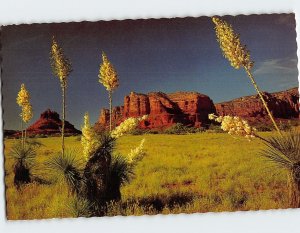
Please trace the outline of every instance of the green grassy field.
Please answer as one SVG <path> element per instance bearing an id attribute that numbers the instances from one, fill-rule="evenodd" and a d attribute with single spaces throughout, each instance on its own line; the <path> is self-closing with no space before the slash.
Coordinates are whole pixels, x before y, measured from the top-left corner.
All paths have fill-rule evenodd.
<path id="1" fill-rule="evenodd" d="M 258 138 L 250 142 L 243 138 L 236 138 L 224 133 L 212 133 L 206 132 L 189 135 L 166 135 L 162 134 L 154 135 L 124 136 L 117 140 L 116 152 L 126 155 L 133 148 L 139 145 L 141 139 L 145 138 L 145 149 L 147 154 L 138 164 L 135 169 L 135 176 L 130 183 L 122 187 L 122 205 L 111 205 L 108 215 L 129 215 L 183 213 L 248 210 L 288 208 L 286 173 L 275 169 L 272 165 L 259 155 L 260 150 L 264 148 L 263 144 Z M 33 183 L 24 186 L 21 190 L 17 191 L 13 184 L 13 159 L 9 157 L 9 152 L 14 142 L 14 138 L 5 140 L 5 158 L 7 215 L 8 219 L 28 219 L 62 217 L 76 217 L 73 208 L 74 199 L 68 192 L 65 183 L 54 183 L 55 174 L 49 174 L 42 163 L 60 150 L 60 138 L 51 137 L 38 139 L 43 145 L 38 149 L 37 164 L 34 169 L 34 174 L 43 179 L 52 180 L 52 184 Z M 67 137 L 66 142 L 66 147 L 76 151 L 79 157 L 82 149 L 78 137 Z M 264 137 L 269 137 L 272 132 L 259 133 Z"/>

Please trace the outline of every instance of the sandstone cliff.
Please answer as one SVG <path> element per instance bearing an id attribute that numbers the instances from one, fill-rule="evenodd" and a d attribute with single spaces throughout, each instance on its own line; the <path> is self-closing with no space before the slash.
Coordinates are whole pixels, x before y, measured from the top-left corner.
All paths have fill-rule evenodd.
<path id="1" fill-rule="evenodd" d="M 194 92 L 179 92 L 167 94 L 160 92 L 153 92 L 146 94 L 142 94 L 131 92 L 129 95 L 124 97 L 124 106 L 118 106 L 113 109 L 113 121 L 115 125 L 119 124 L 125 119 L 129 117 L 137 117 L 145 115 L 149 115 L 148 120 L 141 123 L 140 128 L 165 128 L 170 126 L 175 123 L 182 123 L 189 126 L 200 127 L 210 123 L 207 117 L 209 113 L 216 113 L 219 115 L 228 115 L 239 116 L 253 122 L 268 122 L 269 118 L 266 113 L 261 101 L 257 95 L 242 97 L 230 101 L 219 103 L 214 105 L 213 101 L 208 96 Z M 270 94 L 264 91 L 264 96 L 275 118 L 280 119 L 295 119 L 299 118 L 299 95 L 298 88 L 293 88 L 288 90 Z M 109 120 L 109 111 L 106 109 L 102 109 L 98 120 L 94 127 L 99 128 L 107 127 Z"/>
<path id="2" fill-rule="evenodd" d="M 204 124 L 208 123 L 208 114 L 216 111 L 212 100 L 208 96 L 194 92 L 179 92 L 168 94 L 160 92 L 152 92 L 148 94 L 142 94 L 131 92 L 130 95 L 124 97 L 124 106 L 113 108 L 113 120 L 116 125 L 118 124 L 128 117 L 137 117 L 145 115 L 149 115 L 149 118 L 141 123 L 140 128 L 162 128 L 167 127 L 175 123 L 182 123 L 191 126 L 199 127 Z M 107 126 L 109 119 L 109 111 L 106 109 L 102 109 L 97 123 L 96 122 L 96 127 Z"/>
<path id="3" fill-rule="evenodd" d="M 232 115 L 239 116 L 248 120 L 251 122 L 256 121 L 269 121 L 269 118 L 265 109 L 258 95 L 253 95 L 239 98 L 229 101 L 215 104 L 216 110 L 219 115 Z M 299 95 L 298 88 L 293 88 L 288 90 L 274 93 L 270 94 L 271 93 L 264 92 L 264 97 L 274 117 L 281 119 L 286 119 L 299 118 Z"/>

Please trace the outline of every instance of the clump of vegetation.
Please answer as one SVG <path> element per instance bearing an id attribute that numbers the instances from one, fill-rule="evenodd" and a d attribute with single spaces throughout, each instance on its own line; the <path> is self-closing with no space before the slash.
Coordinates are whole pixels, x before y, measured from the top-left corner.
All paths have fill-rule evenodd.
<path id="1" fill-rule="evenodd" d="M 46 167 L 55 174 L 58 183 L 60 183 L 65 182 L 68 186 L 69 190 L 71 194 L 77 194 L 79 193 L 81 184 L 80 184 L 82 177 L 81 179 L 82 167 L 82 163 L 80 159 L 76 158 L 76 154 L 72 151 L 65 151 L 68 152 L 63 154 L 59 153 L 53 157 L 49 160 L 45 162 Z"/>
<path id="2" fill-rule="evenodd" d="M 225 124 L 229 127 L 227 131 L 223 126 L 225 117 L 230 118 L 230 116 L 220 117 L 214 117 L 215 120 L 220 121 L 222 129 L 231 133 L 241 135 L 250 138 L 255 137 L 263 140 L 267 147 L 267 149 L 263 151 L 263 155 L 280 167 L 288 170 L 289 174 L 288 180 L 290 188 L 290 203 L 291 207 L 300 207 L 300 185 L 299 181 L 300 173 L 300 147 L 299 132 L 290 132 L 284 135 L 281 130 L 289 130 L 290 126 L 282 123 L 279 127 L 274 119 L 261 91 L 260 90 L 255 80 L 251 71 L 254 63 L 250 58 L 250 53 L 246 46 L 241 44 L 239 35 L 235 33 L 231 25 L 224 21 L 214 16 L 212 19 L 215 25 L 217 39 L 224 56 L 229 60 L 231 65 L 236 69 L 243 67 L 259 96 L 270 118 L 270 119 L 280 136 L 278 137 L 271 137 L 269 140 L 261 137 L 248 124 L 242 121 L 238 124 L 234 121 L 233 124 Z"/>
<path id="3" fill-rule="evenodd" d="M 88 207 L 87 212 L 94 216 L 104 216 L 107 212 L 107 204 L 111 202 L 117 202 L 121 200 L 121 194 L 120 190 L 121 186 L 129 182 L 133 175 L 133 169 L 136 164 L 145 154 L 143 149 L 144 139 L 137 148 L 131 150 L 131 152 L 126 156 L 119 155 L 114 153 L 116 140 L 127 132 L 136 127 L 138 123 L 142 118 L 135 120 L 127 120 L 110 133 L 104 132 L 98 135 L 90 124 L 88 114 L 85 114 L 81 141 L 83 148 L 83 154 L 81 160 L 77 160 L 75 155 L 71 153 L 63 155 L 59 154 L 51 159 L 46 163 L 47 167 L 53 170 L 60 177 L 59 181 L 64 180 L 68 186 L 71 194 L 76 196 L 79 203 L 90 203 L 87 205 L 79 205 Z M 80 165 L 83 161 L 83 166 Z"/>
<path id="4" fill-rule="evenodd" d="M 26 133 L 26 125 L 24 130 L 22 125 L 28 123 L 32 119 L 33 115 L 32 106 L 30 103 L 30 95 L 26 88 L 24 84 L 22 84 L 16 100 L 17 104 L 21 107 L 21 111 L 20 115 L 21 121 L 21 141 L 16 143 L 12 148 L 11 152 L 11 156 L 13 157 L 15 162 L 13 168 L 14 166 L 14 185 L 18 188 L 23 184 L 30 183 L 32 179 L 31 175 L 31 170 L 34 164 L 34 159 L 36 155 L 35 144 L 27 144 Z"/>
<path id="5" fill-rule="evenodd" d="M 31 145 L 25 144 L 24 146 L 22 143 L 18 142 L 12 147 L 11 151 L 11 155 L 13 158 L 15 162 L 14 167 L 14 185 L 18 188 L 23 184 L 30 183 L 32 180 L 32 169 L 35 163 L 36 152 L 35 148 Z"/>
<path id="6" fill-rule="evenodd" d="M 205 131 L 205 128 L 203 127 L 195 128 L 197 127 L 190 127 L 185 125 L 181 123 L 177 123 L 164 130 L 163 132 L 167 134 L 178 134 L 176 135 L 185 134 L 189 134 L 203 132 Z"/>
<path id="7" fill-rule="evenodd" d="M 278 168 L 282 168 L 288 171 L 289 192 L 290 206 L 296 208 L 300 208 L 300 133 L 296 131 L 291 131 L 280 136 L 273 136 L 266 141 L 265 142 L 267 148 L 263 150 L 261 154 L 274 164 Z"/>
<path id="8" fill-rule="evenodd" d="M 164 133 L 169 134 L 186 134 L 188 131 L 188 127 L 184 125 L 181 123 L 177 123 L 173 125 L 164 131 Z"/>

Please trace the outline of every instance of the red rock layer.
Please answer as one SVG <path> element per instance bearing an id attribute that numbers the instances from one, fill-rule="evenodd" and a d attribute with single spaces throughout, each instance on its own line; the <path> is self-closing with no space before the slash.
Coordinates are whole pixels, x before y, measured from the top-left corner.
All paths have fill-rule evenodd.
<path id="1" fill-rule="evenodd" d="M 147 120 L 142 122 L 140 126 L 142 128 L 161 128 L 170 126 L 176 123 L 182 123 L 191 126 L 199 127 L 208 122 L 208 114 L 216 111 L 212 100 L 208 96 L 194 92 L 179 92 L 168 94 L 160 92 L 152 92 L 148 94 L 140 94 L 132 92 L 124 98 L 124 106 L 113 108 L 113 120 L 115 125 L 117 125 L 125 119 L 129 117 L 139 117 L 145 115 L 150 116 Z M 109 111 L 105 109 L 102 109 L 97 124 L 96 122 L 96 127 L 107 126 L 109 121 Z"/>
<path id="2" fill-rule="evenodd" d="M 239 116 L 253 122 L 254 121 L 268 121 L 269 119 L 266 111 L 258 95 L 253 95 L 239 98 L 229 101 L 215 104 L 216 110 L 219 115 L 226 115 Z M 298 88 L 293 88 L 288 90 L 274 93 L 270 94 L 271 93 L 264 92 L 264 97 L 272 113 L 275 118 L 286 119 L 299 118 L 299 95 Z"/>
<path id="3" fill-rule="evenodd" d="M 40 118 L 33 124 L 29 127 L 28 127 L 27 131 L 28 135 L 44 134 L 48 135 L 59 134 L 61 133 L 62 122 L 59 117 L 58 113 L 49 109 L 47 110 L 41 114 Z M 65 133 L 70 135 L 74 135 L 82 133 L 74 127 L 75 126 L 71 124 L 67 121 L 65 121 Z"/>

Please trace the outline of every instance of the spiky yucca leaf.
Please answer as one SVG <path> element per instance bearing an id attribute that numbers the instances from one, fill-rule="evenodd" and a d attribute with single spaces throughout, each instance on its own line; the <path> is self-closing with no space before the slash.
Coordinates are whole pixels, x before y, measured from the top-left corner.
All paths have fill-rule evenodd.
<path id="1" fill-rule="evenodd" d="M 82 179 L 81 175 L 82 169 L 82 161 L 76 158 L 76 155 L 74 151 L 67 151 L 64 155 L 60 153 L 56 155 L 49 160 L 45 162 L 46 167 L 54 173 L 52 174 L 56 174 L 59 182 L 64 181 L 66 182 L 70 189 L 73 194 L 74 192 L 78 193 L 80 189 L 80 183 Z"/>
<path id="2" fill-rule="evenodd" d="M 17 143 L 13 145 L 10 155 L 14 158 L 16 162 L 22 164 L 28 168 L 32 168 L 34 166 L 36 154 L 36 151 L 34 147 L 30 145 L 26 144 L 23 147 L 21 142 L 17 142 Z"/>
<path id="3" fill-rule="evenodd" d="M 102 154 L 111 155 L 115 147 L 115 145 L 116 139 L 112 137 L 111 136 L 109 133 L 105 132 L 99 135 L 100 144 L 98 150 L 97 148 L 98 153 L 100 150 Z M 95 154 L 97 154 L 96 152 Z"/>
<path id="4" fill-rule="evenodd" d="M 112 156 L 112 159 L 110 167 L 110 174 L 111 182 L 114 183 L 121 185 L 128 183 L 134 174 L 133 170 L 133 166 L 130 165 L 124 157 L 125 156 L 119 155 L 116 155 Z"/>
<path id="5" fill-rule="evenodd" d="M 77 217 L 90 217 L 92 216 L 92 212 L 91 209 L 92 205 L 87 199 L 80 197 L 78 197 L 74 196 L 71 200 L 68 206 L 71 212 L 72 216 Z"/>
<path id="6" fill-rule="evenodd" d="M 281 136 L 275 136 L 268 139 L 268 142 L 265 142 L 267 149 L 263 150 L 260 154 L 265 157 L 278 166 L 287 169 L 293 169 L 295 165 L 299 165 L 300 161 L 300 132 L 295 131 L 291 131 L 287 133 L 286 133 Z"/>
<path id="7" fill-rule="evenodd" d="M 120 155 L 113 155 L 112 158 L 111 163 L 109 169 L 109 176 L 108 174 L 109 180 L 109 184 L 107 196 L 108 196 L 108 201 L 119 201 L 121 198 L 120 187 L 126 183 L 129 183 L 130 180 L 134 174 L 133 171 L 133 166 L 127 162 L 126 158 Z"/>

